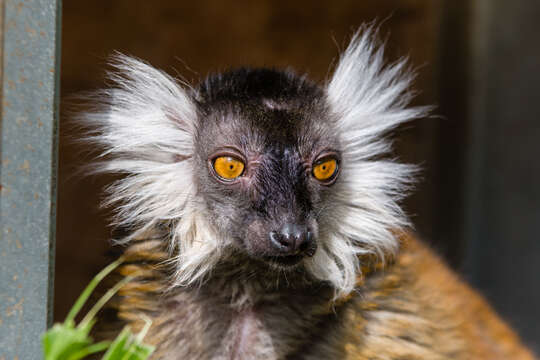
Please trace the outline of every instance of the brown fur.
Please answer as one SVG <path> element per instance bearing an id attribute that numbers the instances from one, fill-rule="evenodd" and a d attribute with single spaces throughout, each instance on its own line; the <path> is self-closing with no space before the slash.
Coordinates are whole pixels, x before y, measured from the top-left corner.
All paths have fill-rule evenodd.
<path id="1" fill-rule="evenodd" d="M 516 334 L 500 320 L 483 298 L 457 278 L 431 250 L 413 237 L 404 237 L 400 252 L 395 261 L 383 268 L 378 263 L 366 269 L 365 277 L 359 279 L 357 292 L 346 298 L 332 302 L 332 288 L 308 281 L 299 281 L 300 273 L 288 274 L 290 283 L 284 274 L 271 274 L 260 276 L 261 270 L 257 264 L 234 263 L 220 265 L 202 287 L 170 289 L 168 281 L 173 267 L 166 265 L 169 255 L 162 240 L 142 240 L 132 244 L 126 251 L 127 263 L 119 270 L 122 276 L 135 275 L 137 279 L 122 289 L 117 300 L 118 317 L 136 329 L 142 326 L 142 315 L 150 316 L 153 323 L 146 340 L 158 347 L 153 359 L 340 359 L 359 360 L 376 359 L 397 360 L 430 359 L 535 359 L 521 343 Z M 291 283 L 304 285 L 289 287 Z"/>

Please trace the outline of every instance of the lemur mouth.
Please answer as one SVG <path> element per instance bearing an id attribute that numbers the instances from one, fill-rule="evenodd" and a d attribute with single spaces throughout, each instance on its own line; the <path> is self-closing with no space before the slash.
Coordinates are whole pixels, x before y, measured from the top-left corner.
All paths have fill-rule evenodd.
<path id="1" fill-rule="evenodd" d="M 273 264 L 277 265 L 281 267 L 291 267 L 296 265 L 301 262 L 304 257 L 304 255 L 300 254 L 295 254 L 297 255 L 274 256 L 270 256 L 264 257 L 265 260 Z"/>

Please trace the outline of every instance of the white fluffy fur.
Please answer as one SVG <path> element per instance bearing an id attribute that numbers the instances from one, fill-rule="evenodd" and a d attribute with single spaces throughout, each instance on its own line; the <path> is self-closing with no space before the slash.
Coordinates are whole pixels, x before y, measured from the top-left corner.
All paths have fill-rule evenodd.
<path id="1" fill-rule="evenodd" d="M 98 170 L 126 175 L 110 187 L 108 204 L 118 204 L 117 223 L 138 229 L 126 241 L 139 236 L 149 229 L 163 223 L 171 224 L 171 248 L 178 248 L 176 285 L 184 285 L 202 279 L 212 268 L 222 255 L 227 239 L 219 238 L 209 225 L 194 188 L 192 176 L 193 133 L 195 128 L 196 110 L 184 88 L 174 79 L 144 63 L 124 56 L 117 56 L 115 64 L 117 72 L 111 75 L 116 87 L 104 93 L 105 102 L 104 110 L 87 115 L 86 119 L 96 126 L 90 138 L 103 146 L 105 159 Z M 333 76 L 327 85 L 328 100 L 337 118 L 337 129 L 341 134 L 344 147 L 341 178 L 337 185 L 339 194 L 339 203 L 326 217 L 326 224 L 322 226 L 321 245 L 313 258 L 306 261 L 309 270 L 318 278 L 330 281 L 335 287 L 338 295 L 346 294 L 354 289 L 360 266 L 358 255 L 372 253 L 383 256 L 398 249 L 395 233 L 408 223 L 397 202 L 402 196 L 410 179 L 411 167 L 393 162 L 375 159 L 390 150 L 390 144 L 382 138 L 386 132 L 407 120 L 423 115 L 424 109 L 406 107 L 411 97 L 407 90 L 412 76 L 405 70 L 405 61 L 384 67 L 382 48 L 374 45 L 372 31 L 368 29 L 361 34 L 356 34 L 342 56 Z"/>
<path id="2" fill-rule="evenodd" d="M 384 66 L 383 47 L 377 45 L 373 28 L 367 28 L 354 35 L 347 49 L 342 55 L 335 71 L 327 86 L 327 95 L 331 108 L 335 112 L 343 148 L 343 156 L 338 193 L 339 199 L 335 209 L 326 214 L 326 225 L 320 228 L 326 229 L 321 236 L 322 246 L 308 265 L 312 273 L 319 278 L 329 280 L 334 284 L 338 296 L 347 294 L 354 289 L 360 269 L 359 255 L 373 253 L 384 262 L 385 255 L 393 255 L 398 247 L 397 234 L 408 225 L 408 220 L 398 204 L 411 182 L 414 167 L 387 160 L 380 160 L 381 155 L 388 153 L 391 148 L 390 142 L 384 137 L 387 132 L 404 122 L 425 115 L 427 108 L 407 108 L 412 96 L 408 91 L 413 75 L 406 67 L 406 60 L 388 66 Z"/>
<path id="3" fill-rule="evenodd" d="M 92 126 L 88 139 L 101 145 L 105 150 L 102 155 L 105 159 L 98 164 L 97 171 L 123 174 L 125 176 L 106 189 L 109 195 L 106 205 L 116 205 L 116 224 L 136 229 L 130 236 L 119 241 L 126 242 L 144 235 L 150 229 L 163 224 L 169 224 L 171 228 L 171 250 L 178 248 L 176 283 L 182 285 L 198 280 L 210 270 L 220 257 L 220 251 L 226 242 L 213 233 L 199 202 L 193 180 L 192 161 L 196 114 L 196 109 L 186 91 L 175 79 L 138 60 L 118 54 L 114 60 L 115 71 L 110 77 L 116 86 L 100 94 L 102 110 L 86 114 L 84 120 Z"/>

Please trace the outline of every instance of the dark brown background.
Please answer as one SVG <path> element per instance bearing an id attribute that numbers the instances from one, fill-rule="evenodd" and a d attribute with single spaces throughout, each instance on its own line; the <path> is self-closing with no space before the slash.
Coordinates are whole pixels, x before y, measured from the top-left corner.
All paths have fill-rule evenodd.
<path id="1" fill-rule="evenodd" d="M 485 81 L 475 77 L 474 66 L 478 66 L 478 53 L 486 63 L 485 51 L 476 52 L 477 39 L 492 31 L 490 27 L 478 28 L 478 24 L 493 17 L 494 11 L 472 6 L 469 1 L 398 0 L 370 1 L 346 0 L 332 3 L 320 1 L 167 1 L 99 0 L 89 1 L 63 0 L 62 70 L 62 105 L 55 298 L 55 319 L 62 319 L 88 280 L 110 260 L 106 257 L 111 231 L 107 226 L 107 212 L 98 208 L 102 188 L 110 179 L 73 175 L 90 160 L 81 154 L 85 151 L 69 139 L 79 135 L 70 130 L 68 111 L 72 95 L 103 87 L 107 58 L 115 50 L 142 58 L 157 67 L 195 83 L 209 72 L 242 65 L 292 67 L 322 82 L 349 37 L 362 23 L 376 21 L 387 48 L 387 58 L 390 62 L 405 55 L 419 72 L 415 87 L 419 92 L 416 104 L 436 104 L 435 117 L 416 121 L 399 129 L 396 153 L 404 161 L 422 165 L 424 172 L 415 194 L 404 204 L 419 233 L 444 255 L 453 266 L 464 271 L 464 276 L 486 292 L 499 308 L 531 341 L 540 337 L 536 323 L 540 318 L 540 312 L 535 304 L 540 295 L 532 290 L 534 278 L 518 269 L 509 278 L 525 277 L 519 288 L 525 300 L 525 308 L 516 309 L 515 297 L 504 295 L 512 292 L 512 281 L 497 282 L 500 276 L 477 276 L 486 265 L 496 269 L 501 253 L 496 253 L 486 263 L 473 257 L 479 255 L 477 243 L 490 240 L 482 233 L 472 237 L 470 227 L 470 208 L 484 215 L 482 201 L 471 200 L 471 189 L 478 188 L 478 181 L 471 185 L 470 174 L 480 163 L 484 169 L 489 156 L 499 159 L 497 154 L 476 159 L 471 153 L 475 148 L 475 136 L 486 131 L 470 125 L 476 121 L 471 100 L 480 101 L 473 81 Z M 538 212 L 538 193 L 535 186 L 518 190 L 534 198 L 533 207 Z M 525 242 L 518 254 L 528 250 L 535 239 L 533 232 L 523 234 Z M 531 121 L 520 128 L 525 132 L 537 131 L 537 124 Z M 540 261 L 535 245 L 527 261 Z M 515 17 L 514 26 L 530 15 L 518 12 Z M 510 33 L 510 44 L 519 44 L 519 35 Z M 495 10 L 505 15 L 508 10 L 496 5 Z M 532 266 L 529 271 L 537 271 L 539 266 Z"/>

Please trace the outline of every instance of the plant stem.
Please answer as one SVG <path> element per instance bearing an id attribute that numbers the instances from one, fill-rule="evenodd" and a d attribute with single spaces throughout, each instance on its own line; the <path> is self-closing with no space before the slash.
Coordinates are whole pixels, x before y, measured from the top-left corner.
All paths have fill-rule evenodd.
<path id="1" fill-rule="evenodd" d="M 79 327 L 83 327 L 94 318 L 97 313 L 105 304 L 120 288 L 133 279 L 133 277 L 129 276 L 123 279 L 117 283 L 114 287 L 110 289 L 102 296 L 85 316 L 78 326 Z"/>
<path id="2" fill-rule="evenodd" d="M 100 282 L 104 278 L 124 261 L 124 257 L 121 257 L 109 265 L 97 274 L 90 282 L 78 298 L 66 318 L 65 323 L 73 323 L 75 317 L 81 309 L 93 291 L 97 286 Z"/>

